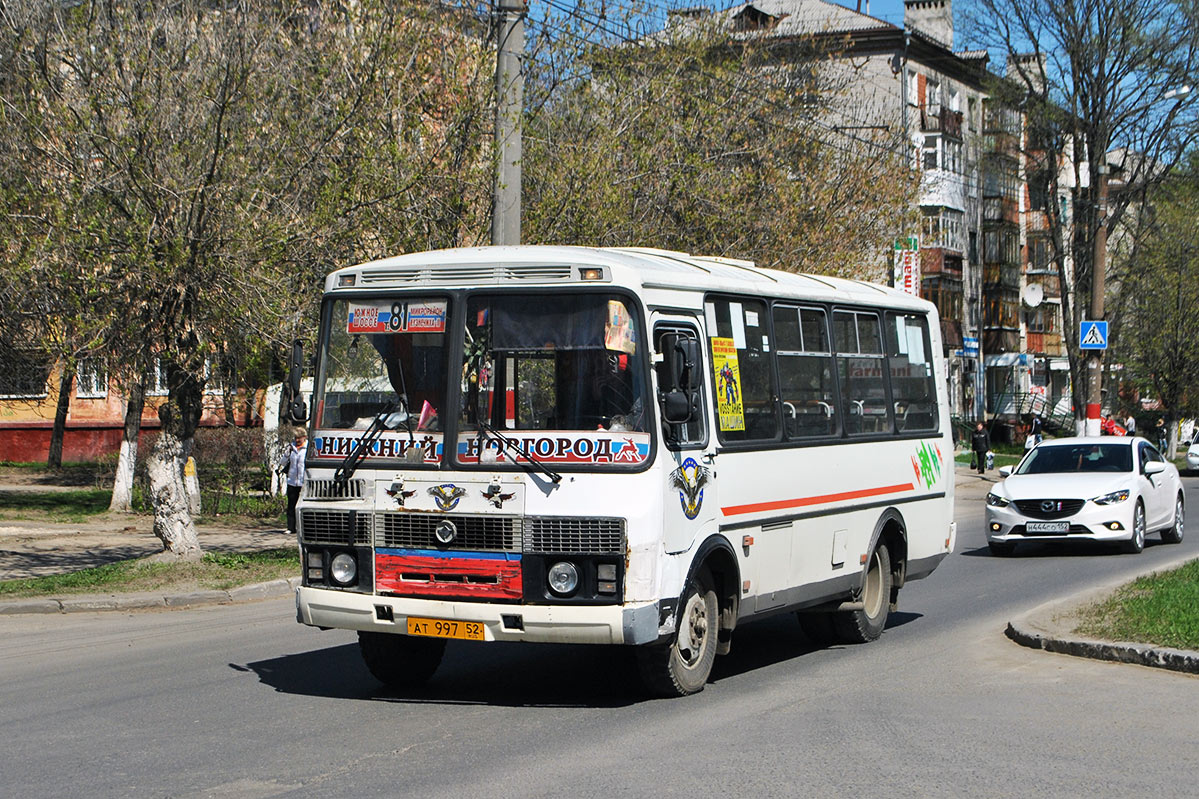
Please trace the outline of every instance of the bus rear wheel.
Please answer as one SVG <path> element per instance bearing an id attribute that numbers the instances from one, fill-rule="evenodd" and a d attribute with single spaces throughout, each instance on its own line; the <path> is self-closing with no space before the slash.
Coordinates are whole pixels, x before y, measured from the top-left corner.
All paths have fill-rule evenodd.
<path id="1" fill-rule="evenodd" d="M 684 696 L 703 690 L 711 671 L 716 654 L 719 625 L 719 606 L 711 577 L 704 571 L 691 579 L 684 594 L 674 636 L 669 643 L 644 645 L 638 648 L 637 657 L 640 674 L 646 687 L 656 695 L 670 697 Z"/>
<path id="2" fill-rule="evenodd" d="M 359 631 L 358 636 L 360 652 L 369 671 L 378 680 L 388 686 L 397 688 L 418 686 L 426 682 L 438 668 L 445 650 L 445 639 L 418 637 L 397 634 Z"/>
<path id="3" fill-rule="evenodd" d="M 891 566 L 888 549 L 881 541 L 871 555 L 861 594 L 863 610 L 843 611 L 833 613 L 833 625 L 839 639 L 846 643 L 865 643 L 877 639 L 883 631 L 889 614 L 892 589 Z"/>

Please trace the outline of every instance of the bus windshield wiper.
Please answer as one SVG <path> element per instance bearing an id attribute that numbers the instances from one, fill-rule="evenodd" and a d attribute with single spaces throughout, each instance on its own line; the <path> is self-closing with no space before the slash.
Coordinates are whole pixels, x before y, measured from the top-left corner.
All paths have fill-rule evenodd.
<path id="1" fill-rule="evenodd" d="M 508 437 L 481 419 L 477 419 L 480 430 L 480 463 L 482 460 L 483 432 L 493 437 L 504 445 L 504 449 L 511 449 L 524 458 L 524 462 L 517 459 L 516 463 L 529 471 L 534 467 L 556 484 L 560 483 L 562 476 L 538 460 L 515 440 Z"/>
<path id="2" fill-rule="evenodd" d="M 393 403 L 375 416 L 371 423 L 357 440 L 356 444 L 346 456 L 334 474 L 334 482 L 343 487 L 352 476 L 383 431 L 394 429 L 400 424 L 408 422 L 409 418 L 406 407 L 406 402 L 402 397 L 399 402 Z M 410 440 L 413 438 L 409 422 L 408 427 Z"/>

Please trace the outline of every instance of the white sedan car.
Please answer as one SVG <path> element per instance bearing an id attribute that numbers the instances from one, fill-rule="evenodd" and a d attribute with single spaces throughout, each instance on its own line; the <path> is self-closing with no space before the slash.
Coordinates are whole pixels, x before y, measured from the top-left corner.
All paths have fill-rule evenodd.
<path id="1" fill-rule="evenodd" d="M 1196 436 L 1187 451 L 1186 456 L 1186 464 L 1188 469 L 1193 470 L 1199 470 L 1199 436 Z"/>
<path id="2" fill-rule="evenodd" d="M 1163 458 L 1154 446 L 1140 437 L 1089 437 L 1047 440 L 1030 450 L 1016 467 L 1000 468 L 1001 479 L 986 497 L 987 542 L 992 554 L 1009 555 L 1020 541 L 1081 540 L 1121 542 L 1126 552 L 1138 553 L 1144 549 L 1146 533 L 1158 530 L 1164 543 L 1180 543 L 1184 532 L 1184 498 L 1177 468 Z"/>

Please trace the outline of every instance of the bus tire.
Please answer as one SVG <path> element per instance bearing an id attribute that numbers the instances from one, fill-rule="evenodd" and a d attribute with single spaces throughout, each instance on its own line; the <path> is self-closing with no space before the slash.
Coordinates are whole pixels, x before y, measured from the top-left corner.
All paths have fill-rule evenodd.
<path id="1" fill-rule="evenodd" d="M 889 553 L 885 544 L 880 541 L 870 558 L 861 596 L 864 610 L 844 611 L 834 613 L 833 624 L 839 638 L 846 643 L 865 643 L 877 639 L 884 629 L 889 613 L 892 589 L 892 577 Z"/>
<path id="2" fill-rule="evenodd" d="M 675 697 L 696 693 L 704 689 L 717 653 L 719 625 L 719 606 L 712 580 L 705 569 L 690 580 L 684 593 L 675 634 L 668 643 L 643 645 L 636 650 L 640 675 L 647 689 L 658 696 Z"/>
<path id="3" fill-rule="evenodd" d="M 390 687 L 415 687 L 423 684 L 434 674 L 441 661 L 446 643 L 444 639 L 408 636 L 399 634 L 358 631 L 360 653 L 369 671 L 377 680 Z"/>

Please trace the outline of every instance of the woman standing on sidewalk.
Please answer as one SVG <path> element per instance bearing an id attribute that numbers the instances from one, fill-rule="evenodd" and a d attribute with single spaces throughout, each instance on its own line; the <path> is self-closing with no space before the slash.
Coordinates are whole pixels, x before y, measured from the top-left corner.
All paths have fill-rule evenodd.
<path id="1" fill-rule="evenodd" d="M 295 534 L 297 530 L 296 508 L 303 483 L 305 469 L 306 447 L 306 430 L 297 427 L 294 431 L 293 443 L 289 448 L 284 460 L 280 465 L 280 470 L 286 470 L 287 510 L 287 525 L 289 533 Z"/>

